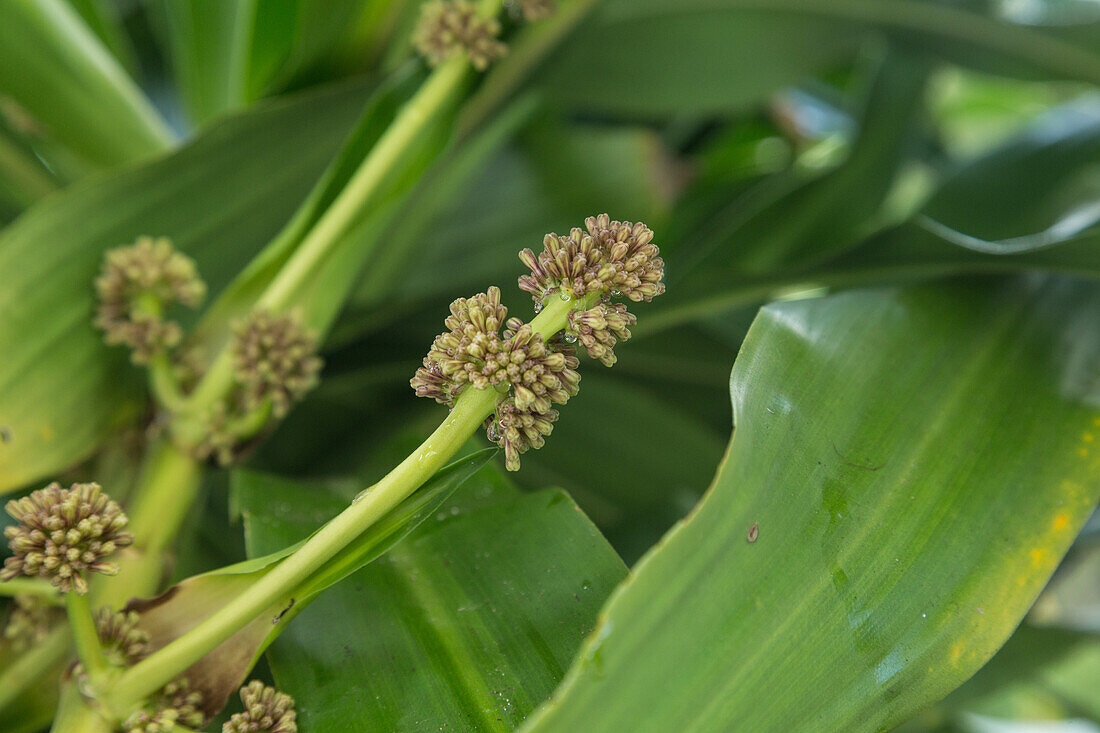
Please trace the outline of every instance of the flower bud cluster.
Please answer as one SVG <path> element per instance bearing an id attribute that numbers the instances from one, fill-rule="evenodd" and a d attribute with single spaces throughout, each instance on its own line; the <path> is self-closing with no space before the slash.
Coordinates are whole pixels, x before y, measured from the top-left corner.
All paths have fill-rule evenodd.
<path id="1" fill-rule="evenodd" d="M 3 636 L 11 645 L 14 652 L 19 653 L 44 640 L 49 632 L 53 622 L 61 616 L 58 610 L 36 595 L 23 594 L 14 596 L 7 622 L 4 629 Z"/>
<path id="2" fill-rule="evenodd" d="M 9 501 L 5 510 L 19 523 L 4 530 L 13 554 L 0 571 L 0 581 L 22 576 L 47 578 L 63 592 L 74 591 L 81 595 L 88 591 L 87 572 L 96 572 L 112 575 L 118 572 L 118 567 L 107 560 L 116 550 L 132 544 L 132 536 L 124 530 L 128 520 L 119 505 L 102 492 L 100 486 L 94 483 L 77 483 L 67 490 L 55 482 L 20 499 Z"/>
<path id="3" fill-rule="evenodd" d="M 317 384 L 322 361 L 316 354 L 317 346 L 315 339 L 305 331 L 299 316 L 292 313 L 276 314 L 261 310 L 255 310 L 235 326 L 232 348 L 235 376 L 242 389 L 242 397 L 245 410 L 254 410 L 270 400 L 275 417 L 284 417 L 291 405 Z"/>
<path id="4" fill-rule="evenodd" d="M 293 699 L 288 695 L 281 693 L 255 679 L 239 691 L 245 712 L 235 714 L 223 725 L 222 733 L 297 733 L 296 713 Z"/>
<path id="5" fill-rule="evenodd" d="M 420 16 L 413 37 L 413 42 L 419 52 L 431 66 L 437 66 L 456 54 L 465 53 L 473 66 L 480 71 L 485 70 L 491 62 L 505 55 L 507 48 L 499 39 L 501 24 L 494 18 L 486 18 L 479 15 L 476 3 L 469 0 L 429 0 L 421 6 Z"/>
<path id="6" fill-rule="evenodd" d="M 429 397 L 448 406 L 470 385 L 478 389 L 496 388 L 506 395 L 495 416 L 486 422 L 487 437 L 505 449 L 508 468 L 518 469 L 518 455 L 531 447 L 540 447 L 557 415 L 550 405 L 564 403 L 577 392 L 580 378 L 576 356 L 550 345 L 527 324 L 516 318 L 506 320 L 507 308 L 500 304 L 500 288 L 490 287 L 487 292 L 455 300 L 445 321 L 448 331 L 436 338 L 422 366 L 410 382 L 418 396 Z M 508 326 L 501 335 L 501 326 Z"/>
<path id="7" fill-rule="evenodd" d="M 637 320 L 635 316 L 627 311 L 625 305 L 600 302 L 590 309 L 583 311 L 574 311 L 569 314 L 568 319 L 570 332 L 575 334 L 579 342 L 585 349 L 588 355 L 609 367 L 615 364 L 617 358 L 612 350 L 618 341 L 626 341 L 631 337 L 629 326 L 636 324 Z"/>
<path id="8" fill-rule="evenodd" d="M 114 611 L 108 608 L 102 608 L 97 613 L 95 619 L 97 631 L 105 656 L 110 663 L 119 666 L 131 666 L 149 654 L 151 650 L 149 634 L 138 627 L 139 617 L 135 612 Z"/>
<path id="9" fill-rule="evenodd" d="M 596 292 L 625 297 L 635 302 L 648 301 L 664 292 L 664 264 L 657 247 L 652 243 L 653 233 L 642 223 L 611 221 L 606 213 L 585 220 L 586 232 L 574 227 L 567 237 L 551 233 L 544 238 L 544 250 L 536 256 L 529 248 L 520 253 L 520 260 L 531 270 L 531 274 L 520 277 L 518 286 L 540 303 L 551 293 L 562 291 L 573 297 L 581 297 Z"/>
<path id="10" fill-rule="evenodd" d="M 99 303 L 94 325 L 104 331 L 106 343 L 125 345 L 132 349 L 132 360 L 139 364 L 147 364 L 154 355 L 176 346 L 183 336 L 179 324 L 163 319 L 163 307 L 176 303 L 194 308 L 201 302 L 205 294 L 205 286 L 199 277 L 193 260 L 176 251 L 167 238 L 140 237 L 132 246 L 120 247 L 107 253 L 100 276 L 94 281 Z"/>
<path id="11" fill-rule="evenodd" d="M 168 733 L 179 726 L 197 729 L 203 725 L 205 718 L 202 708 L 203 696 L 199 690 L 192 691 L 188 681 L 184 676 L 167 684 L 151 699 L 148 707 L 133 713 L 122 722 L 122 728 L 125 733 Z"/>

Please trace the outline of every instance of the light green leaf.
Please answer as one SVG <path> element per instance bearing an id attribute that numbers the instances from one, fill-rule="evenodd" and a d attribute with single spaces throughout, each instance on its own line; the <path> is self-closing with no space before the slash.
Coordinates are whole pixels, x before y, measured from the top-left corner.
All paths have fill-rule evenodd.
<path id="1" fill-rule="evenodd" d="M 145 96 L 77 13 L 63 0 L 6 0 L 0 4 L 0 94 L 7 95 L 31 115 L 50 137 L 62 143 L 93 165 L 108 166 L 146 157 L 165 150 L 171 145 L 173 136 Z"/>
<path id="2" fill-rule="evenodd" d="M 967 680 L 1003 644 L 1043 587 L 1100 497 L 1100 453 L 1089 439 L 1100 432 L 1100 335 L 1093 326 L 1100 317 L 1100 287 L 1068 281 L 1028 279 L 850 293 L 819 300 L 771 305 L 762 310 L 743 344 L 731 378 L 735 431 L 726 457 L 704 502 L 642 561 L 604 609 L 603 619 L 551 701 L 525 726 L 526 731 L 806 730 L 881 731 L 899 723 Z"/>
<path id="3" fill-rule="evenodd" d="M 80 15 L 88 26 L 110 51 L 131 76 L 137 72 L 137 66 L 134 49 L 123 25 L 119 5 L 111 0 L 67 0 Z"/>
<path id="4" fill-rule="evenodd" d="M 43 201 L 0 234 L 0 271 L 6 274 L 5 288 L 0 289 L 0 309 L 5 315 L 0 334 L 0 422 L 8 439 L 0 443 L 0 491 L 12 489 L 67 467 L 92 452 L 111 427 L 134 416 L 140 405 L 139 371 L 129 366 L 123 349 L 107 349 L 92 326 L 94 295 L 92 284 L 105 250 L 131 242 L 139 235 L 167 236 L 195 258 L 213 293 L 218 291 L 284 223 L 336 150 L 359 111 L 366 95 L 361 86 L 346 86 L 268 105 L 216 126 L 174 155 L 139 168 L 90 180 Z"/>
<path id="5" fill-rule="evenodd" d="M 465 484 L 453 500 L 389 553 L 316 599 L 272 646 L 267 656 L 280 689 L 296 697 L 302 730 L 356 731 L 510 730 L 552 690 L 584 636 L 594 625 L 596 612 L 609 590 L 625 576 L 625 567 L 568 496 L 557 490 L 520 496 L 496 470 L 487 468 Z M 301 516 L 318 504 L 318 496 L 300 492 L 292 502 L 285 494 L 279 507 L 257 495 L 248 525 L 251 552 L 263 553 L 302 533 Z"/>

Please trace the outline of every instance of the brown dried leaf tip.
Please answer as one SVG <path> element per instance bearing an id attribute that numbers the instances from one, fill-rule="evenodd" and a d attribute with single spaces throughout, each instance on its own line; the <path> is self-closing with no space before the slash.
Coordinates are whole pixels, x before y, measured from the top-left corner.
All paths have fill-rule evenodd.
<path id="1" fill-rule="evenodd" d="M 465 53 L 474 67 L 480 71 L 485 70 L 491 62 L 506 54 L 507 46 L 498 40 L 501 30 L 499 22 L 494 18 L 486 18 L 479 15 L 476 3 L 466 0 L 429 0 L 422 5 L 419 20 L 413 36 L 413 42 L 419 53 L 433 66 L 437 66 L 456 54 Z"/>
<path id="2" fill-rule="evenodd" d="M 193 260 L 175 251 L 167 238 L 139 237 L 134 245 L 113 249 L 106 254 L 101 275 L 94 281 L 99 303 L 94 325 L 104 331 L 107 344 L 125 345 L 132 349 L 132 360 L 139 364 L 148 363 L 153 355 L 176 346 L 182 338 L 182 331 L 177 323 L 163 319 L 163 309 L 172 304 L 179 303 L 192 308 L 200 304 L 205 294 L 205 286 L 199 277 Z"/>
<path id="3" fill-rule="evenodd" d="M 44 640 L 48 634 L 54 622 L 63 616 L 59 609 L 47 603 L 37 595 L 16 595 L 13 599 L 7 623 L 4 629 L 3 636 L 11 645 L 12 650 L 19 653 Z"/>
<path id="4" fill-rule="evenodd" d="M 139 617 L 135 612 L 114 611 L 108 608 L 102 608 L 97 613 L 95 618 L 98 635 L 107 660 L 117 666 L 130 666 L 147 656 L 151 650 L 149 634 L 138 627 Z"/>
<path id="5" fill-rule="evenodd" d="M 200 691 L 192 691 L 187 678 L 181 677 L 169 683 L 152 698 L 146 708 L 133 713 L 122 722 L 122 728 L 125 733 L 168 733 L 178 726 L 185 726 L 189 728 L 200 728 L 205 721 L 201 707 L 203 697 Z"/>
<path id="6" fill-rule="evenodd" d="M 269 400 L 276 418 L 284 416 L 292 404 L 317 384 L 322 362 L 316 355 L 317 345 L 315 339 L 304 330 L 299 315 L 290 313 L 277 314 L 259 310 L 252 312 L 235 327 L 232 349 L 236 379 L 242 388 L 245 410 L 254 410 Z"/>
<path id="7" fill-rule="evenodd" d="M 81 595 L 88 591 L 87 572 L 98 572 L 110 575 L 117 573 L 118 566 L 106 560 L 114 551 L 132 544 L 132 536 L 124 530 L 128 520 L 119 505 L 102 492 L 100 486 L 94 483 L 77 483 L 66 489 L 54 483 L 23 498 L 7 502 L 6 511 L 19 523 L 4 530 L 13 554 L 0 571 L 0 580 L 9 580 L 19 576 L 47 578 L 63 592 L 74 591 Z"/>
<path id="8" fill-rule="evenodd" d="M 506 320 L 507 308 L 500 304 L 500 288 L 490 287 L 487 292 L 455 300 L 450 306 L 451 314 L 444 322 L 449 330 L 436 338 L 422 366 L 410 382 L 418 396 L 427 397 L 449 406 L 470 384 L 479 389 L 497 388 L 507 395 L 486 423 L 487 437 L 505 450 L 507 468 L 518 471 L 520 454 L 533 447 L 540 448 L 557 415 L 550 405 L 564 403 L 577 392 L 579 384 L 578 361 L 572 349 L 561 343 L 548 343 L 527 324 L 516 318 Z M 502 336 L 499 328 L 507 326 Z"/>
<path id="9" fill-rule="evenodd" d="M 297 733 L 296 714 L 293 699 L 288 695 L 281 693 L 255 679 L 240 690 L 240 696 L 245 708 L 244 712 L 235 714 L 223 725 L 222 733 Z"/>

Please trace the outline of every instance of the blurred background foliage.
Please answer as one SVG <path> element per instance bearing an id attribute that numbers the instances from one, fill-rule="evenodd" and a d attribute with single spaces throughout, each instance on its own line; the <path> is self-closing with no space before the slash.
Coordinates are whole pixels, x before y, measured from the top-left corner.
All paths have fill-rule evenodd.
<path id="1" fill-rule="evenodd" d="M 557 21 L 517 32 L 510 53 L 458 111 L 449 148 L 388 215 L 364 228 L 384 243 L 369 260 L 326 345 L 324 381 L 249 459 L 248 467 L 336 487 L 360 484 L 382 475 L 400 454 L 392 435 L 421 435 L 440 419 L 437 407 L 413 398 L 407 384 L 451 299 L 517 277 L 516 252 L 599 211 L 651 225 L 667 262 L 669 294 L 647 309 L 614 370 L 586 369 L 583 396 L 571 403 L 544 449 L 528 455 L 514 480 L 523 490 L 563 487 L 589 515 L 629 566 L 694 506 L 710 482 L 730 434 L 729 372 L 745 333 L 761 303 L 815 296 L 854 286 L 1039 268 L 1096 277 L 1100 230 L 1100 1 L 1079 0 L 608 0 L 564 3 Z M 42 269 L 98 261 L 101 251 L 157 224 L 196 258 L 215 293 L 277 232 L 338 149 L 378 79 L 408 62 L 407 36 L 419 4 L 411 0 L 6 0 L 0 4 L 0 219 L 4 244 L 81 227 L 81 218 L 141 190 L 163 191 L 43 257 Z M 973 681 L 905 727 L 908 731 L 1100 730 L 1100 526 L 1093 520 L 1021 631 Z M 111 414 L 82 413 L 88 428 L 21 483 L 55 472 L 105 446 L 97 460 L 105 477 L 133 471 L 132 436 L 142 417 L 139 384 L 115 376 Z M 239 524 L 225 516 L 225 478 L 213 473 L 211 492 L 180 555 L 180 576 L 240 557 Z M 0 277 L 11 277 L 21 265 L 14 245 L 0 251 Z M 123 356 L 102 365 L 103 375 L 127 375 Z M 0 386 L 12 383 L 23 362 L 0 367 Z M 513 312 L 529 318 L 532 308 L 513 292 Z M 0 306 L 18 309 L 14 286 Z M 1065 721 L 1027 729 L 1026 720 Z"/>

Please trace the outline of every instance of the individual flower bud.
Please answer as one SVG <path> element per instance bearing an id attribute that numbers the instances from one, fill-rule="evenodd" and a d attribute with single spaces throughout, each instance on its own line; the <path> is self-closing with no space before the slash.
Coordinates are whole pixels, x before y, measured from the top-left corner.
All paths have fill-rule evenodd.
<path id="1" fill-rule="evenodd" d="M 199 277 L 193 260 L 174 250 L 168 238 L 140 237 L 134 245 L 114 249 L 107 253 L 100 276 L 94 281 L 99 303 L 94 324 L 104 332 L 106 343 L 126 345 L 131 348 L 133 361 L 140 364 L 147 363 L 153 355 L 177 345 L 183 333 L 177 323 L 163 320 L 161 310 L 167 305 L 178 303 L 194 308 L 201 302 L 205 294 L 205 286 Z"/>
<path id="2" fill-rule="evenodd" d="M 636 323 L 636 318 L 621 304 L 601 303 L 586 311 L 573 311 L 567 316 L 570 332 L 576 334 L 578 340 L 590 357 L 598 360 L 606 366 L 611 366 L 617 361 L 613 349 L 617 342 L 629 340 L 631 334 L 628 328 Z"/>
<path id="3" fill-rule="evenodd" d="M 7 623 L 2 636 L 10 642 L 13 651 L 19 653 L 44 640 L 48 634 L 53 623 L 61 614 L 58 609 L 48 604 L 38 596 L 27 594 L 14 596 Z"/>
<path id="4" fill-rule="evenodd" d="M 144 658 L 151 651 L 149 634 L 138 627 L 139 618 L 136 612 L 117 612 L 107 608 L 100 608 L 95 618 L 98 635 L 105 655 L 108 661 L 117 666 L 129 666 Z"/>
<path id="5" fill-rule="evenodd" d="M 275 314 L 258 309 L 236 325 L 232 347 L 236 378 L 243 389 L 243 397 L 246 409 L 256 409 L 269 400 L 276 418 L 284 416 L 292 404 L 317 384 L 322 362 L 316 355 L 316 341 L 303 328 L 299 317 L 293 314 Z"/>
<path id="6" fill-rule="evenodd" d="M 118 566 L 106 560 L 114 551 L 132 544 L 132 536 L 124 531 L 127 521 L 118 504 L 101 491 L 100 485 L 93 483 L 77 483 L 66 489 L 54 483 L 23 498 L 7 502 L 6 511 L 19 523 L 4 530 L 13 554 L 0 571 L 0 581 L 22 576 L 47 578 L 63 592 L 74 591 L 81 595 L 88 591 L 87 572 L 96 572 L 112 575 L 118 572 Z"/>
<path id="7" fill-rule="evenodd" d="M 281 693 L 255 679 L 240 690 L 240 696 L 244 706 L 244 712 L 235 714 L 223 725 L 222 733 L 297 733 L 296 714 L 293 699 L 288 695 Z"/>
<path id="8" fill-rule="evenodd" d="M 519 287 L 530 294 L 539 304 L 551 293 L 560 291 L 572 297 L 580 297 L 597 292 L 616 297 L 623 296 L 635 301 L 647 301 L 664 292 L 664 264 L 657 247 L 652 242 L 653 233 L 642 223 L 612 221 L 605 213 L 585 220 L 587 232 L 575 227 L 567 237 L 551 233 L 544 238 L 544 250 L 538 255 L 528 248 L 520 252 L 520 260 L 531 270 L 531 274 L 519 277 Z"/>
<path id="9" fill-rule="evenodd" d="M 189 682 L 184 676 L 169 683 L 151 698 L 146 708 L 133 713 L 122 722 L 122 729 L 127 733 L 167 733 L 175 729 L 177 725 L 192 728 L 200 728 L 204 722 L 204 715 L 201 709 L 203 697 L 201 692 L 191 690 Z"/>
<path id="10" fill-rule="evenodd" d="M 413 36 L 413 42 L 419 52 L 431 66 L 437 66 L 455 54 L 465 53 L 474 67 L 479 70 L 485 70 L 491 62 L 503 56 L 508 48 L 497 39 L 502 29 L 497 19 L 482 17 L 478 12 L 476 3 L 466 0 L 428 0 L 421 7 L 419 20 Z"/>
<path id="11" fill-rule="evenodd" d="M 530 449 L 539 449 L 544 443 L 544 438 L 552 432 L 552 423 L 558 419 L 558 412 L 552 409 L 545 412 L 537 412 L 518 408 L 514 400 L 509 398 L 498 404 L 495 413 L 486 420 L 486 431 L 488 439 L 498 445 L 505 452 L 505 465 L 508 471 L 517 471 L 520 467 L 520 455 Z"/>

